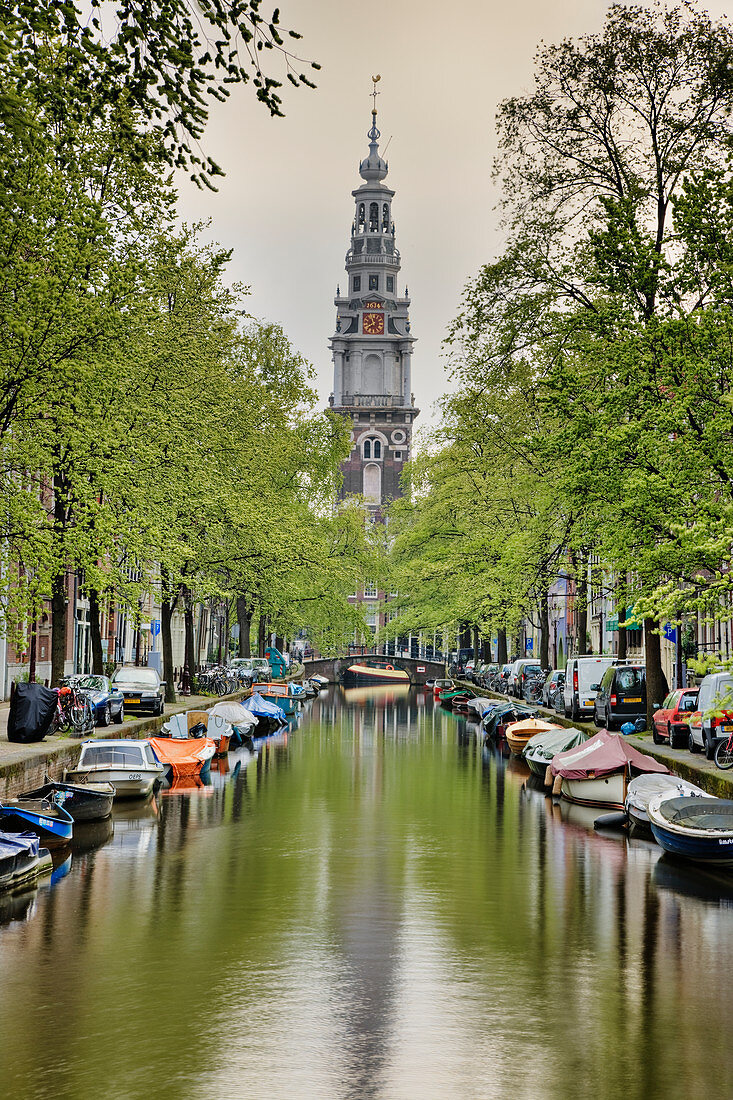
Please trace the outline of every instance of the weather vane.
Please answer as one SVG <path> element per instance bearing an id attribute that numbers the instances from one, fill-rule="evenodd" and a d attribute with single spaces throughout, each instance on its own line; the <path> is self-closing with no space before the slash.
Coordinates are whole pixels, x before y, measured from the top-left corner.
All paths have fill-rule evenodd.
<path id="1" fill-rule="evenodd" d="M 381 80 L 381 75 L 377 74 L 376 76 L 372 76 L 373 88 L 372 96 L 374 101 L 373 112 L 376 113 L 376 98 L 379 93 L 376 88 L 377 83 Z"/>

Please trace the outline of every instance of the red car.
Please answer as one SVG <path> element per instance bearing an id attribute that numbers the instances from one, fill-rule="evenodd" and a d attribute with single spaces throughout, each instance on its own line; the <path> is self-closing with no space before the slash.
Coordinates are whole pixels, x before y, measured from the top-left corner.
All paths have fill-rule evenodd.
<path id="1" fill-rule="evenodd" d="M 654 744 L 660 744 L 668 740 L 671 747 L 681 747 L 687 744 L 689 732 L 689 723 L 691 715 L 697 710 L 698 688 L 675 689 L 667 696 L 662 705 L 653 715 L 653 727 L 652 731 Z"/>

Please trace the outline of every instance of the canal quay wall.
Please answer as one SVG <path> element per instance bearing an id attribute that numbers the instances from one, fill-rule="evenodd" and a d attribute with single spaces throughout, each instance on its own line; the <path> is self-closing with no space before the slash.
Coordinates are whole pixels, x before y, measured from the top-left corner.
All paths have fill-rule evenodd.
<path id="1" fill-rule="evenodd" d="M 708 761 L 703 754 L 693 756 L 687 749 L 673 749 L 668 744 L 656 745 L 650 732 L 635 734 L 629 735 L 628 740 L 640 751 L 662 763 L 675 775 L 698 786 L 713 796 L 729 799 L 733 799 L 733 772 L 723 771 L 717 767 L 713 761 Z M 577 728 L 592 735 L 599 731 L 594 723 L 568 719 L 547 708 L 538 706 L 537 710 L 553 722 L 566 728 Z M 511 697 L 489 691 L 484 691 L 465 681 L 456 681 L 473 693 L 497 700 L 511 702 L 515 701 Z"/>
<path id="2" fill-rule="evenodd" d="M 251 694 L 248 690 L 219 697 L 203 696 L 189 696 L 174 704 L 166 704 L 163 716 L 132 718 L 126 718 L 122 724 L 98 727 L 79 738 L 66 735 L 47 736 L 43 741 L 26 744 L 18 744 L 7 740 L 8 703 L 0 707 L 0 801 L 41 785 L 46 775 L 56 780 L 61 779 L 64 768 L 74 768 L 80 755 L 81 742 L 89 737 L 112 739 L 140 739 L 156 735 L 167 720 L 173 714 L 206 709 L 221 701 L 239 701 Z"/>

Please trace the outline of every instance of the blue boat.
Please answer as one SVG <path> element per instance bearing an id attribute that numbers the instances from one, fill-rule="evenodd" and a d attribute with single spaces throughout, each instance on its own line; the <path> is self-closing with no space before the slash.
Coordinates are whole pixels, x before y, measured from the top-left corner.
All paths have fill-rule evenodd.
<path id="1" fill-rule="evenodd" d="M 41 847 L 39 837 L 33 833 L 18 833 L 0 832 L 0 891 L 11 890 L 33 880 L 40 874 L 52 870 L 51 856 L 46 848 Z"/>
<path id="2" fill-rule="evenodd" d="M 280 707 L 286 716 L 296 713 L 297 708 L 296 699 L 289 683 L 258 682 L 253 685 L 253 694 L 258 695 L 263 699 Z"/>
<path id="3" fill-rule="evenodd" d="M 256 692 L 245 700 L 242 705 L 258 718 L 258 723 L 266 725 L 274 723 L 278 725 L 284 724 L 286 720 L 286 715 L 284 710 L 278 705 L 262 697 L 263 696 Z"/>
<path id="4" fill-rule="evenodd" d="M 711 797 L 698 797 L 691 795 L 671 798 L 661 794 L 652 799 L 648 805 L 647 811 L 652 832 L 656 840 L 664 850 L 673 856 L 713 866 L 733 867 L 733 801 Z"/>
<path id="5" fill-rule="evenodd" d="M 47 848 L 63 846 L 71 841 L 73 833 L 73 818 L 63 806 L 51 799 L 28 800 L 9 800 L 0 804 L 0 830 L 10 833 L 19 834 L 30 832 L 36 834 Z"/>

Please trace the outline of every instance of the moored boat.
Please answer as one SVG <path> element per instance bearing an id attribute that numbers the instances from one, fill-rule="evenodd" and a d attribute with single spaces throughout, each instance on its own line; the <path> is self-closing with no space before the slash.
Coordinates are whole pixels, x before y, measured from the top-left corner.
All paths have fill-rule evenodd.
<path id="1" fill-rule="evenodd" d="M 66 809 L 75 823 L 102 820 L 110 816 L 114 795 L 114 788 L 108 783 L 76 785 L 58 781 L 49 781 L 42 786 L 17 796 L 20 801 L 43 799 L 50 799 Z"/>
<path id="2" fill-rule="evenodd" d="M 150 738 L 150 744 L 157 758 L 164 766 L 166 779 L 170 782 L 177 779 L 192 778 L 204 779 L 208 776 L 212 759 L 216 748 L 214 741 L 208 737 L 192 738 L 168 737 L 161 736 Z"/>
<path id="3" fill-rule="evenodd" d="M 253 695 L 247 698 L 242 705 L 258 718 L 258 734 L 266 734 L 282 726 L 287 720 L 284 710 L 278 705 L 264 698 L 257 693 L 253 693 Z"/>
<path id="4" fill-rule="evenodd" d="M 356 662 L 348 666 L 343 675 L 344 683 L 409 683 L 409 675 L 405 670 L 397 668 L 390 662 L 374 662 L 370 663 Z"/>
<path id="5" fill-rule="evenodd" d="M 649 802 L 658 795 L 669 797 L 681 797 L 688 796 L 709 797 L 704 790 L 674 775 L 654 774 L 644 774 L 632 779 L 628 786 L 624 807 L 626 816 L 634 834 L 652 837 L 652 833 L 648 813 Z"/>
<path id="6" fill-rule="evenodd" d="M 564 798 L 582 805 L 597 806 L 609 809 L 623 810 L 629 781 L 635 775 L 649 772 L 668 773 L 666 766 L 636 750 L 620 735 L 601 730 L 582 745 L 570 749 L 554 756 L 550 765 L 555 781 L 553 792 L 562 794 Z"/>
<path id="7" fill-rule="evenodd" d="M 538 733 L 560 729 L 557 725 L 532 717 L 521 719 L 506 726 L 505 737 L 511 752 L 516 756 L 522 756 L 523 751 L 529 740 Z"/>
<path id="8" fill-rule="evenodd" d="M 733 867 L 733 800 L 720 799 L 709 796 L 701 797 L 690 794 L 672 798 L 662 794 L 651 799 L 647 808 L 652 833 L 660 846 L 671 855 L 696 862 L 723 867 Z"/>
<path id="9" fill-rule="evenodd" d="M 64 771 L 64 781 L 76 784 L 107 782 L 113 786 L 115 799 L 124 798 L 144 798 L 150 795 L 155 785 L 163 779 L 164 769 L 146 740 L 92 740 L 82 743 L 78 766 Z"/>
<path id="10" fill-rule="evenodd" d="M 288 717 L 295 714 L 297 710 L 297 702 L 296 697 L 291 690 L 291 685 L 286 682 L 258 682 L 253 685 L 252 690 L 266 700 L 280 707 Z"/>
<path id="11" fill-rule="evenodd" d="M 0 831 L 0 891 L 11 891 L 33 880 L 41 874 L 52 871 L 52 856 L 46 847 L 42 847 L 38 835 L 30 832 L 13 833 Z"/>
<path id="12" fill-rule="evenodd" d="M 32 800 L 6 800 L 0 804 L 0 828 L 3 832 L 19 834 L 31 832 L 38 836 L 44 847 L 55 848 L 70 843 L 73 835 L 73 819 L 66 809 L 49 798 Z"/>
<path id="13" fill-rule="evenodd" d="M 563 728 L 555 727 L 548 730 L 541 731 L 530 738 L 523 751 L 524 758 L 533 774 L 544 781 L 547 769 L 553 757 L 559 753 L 586 742 L 589 735 L 575 728 Z"/>

